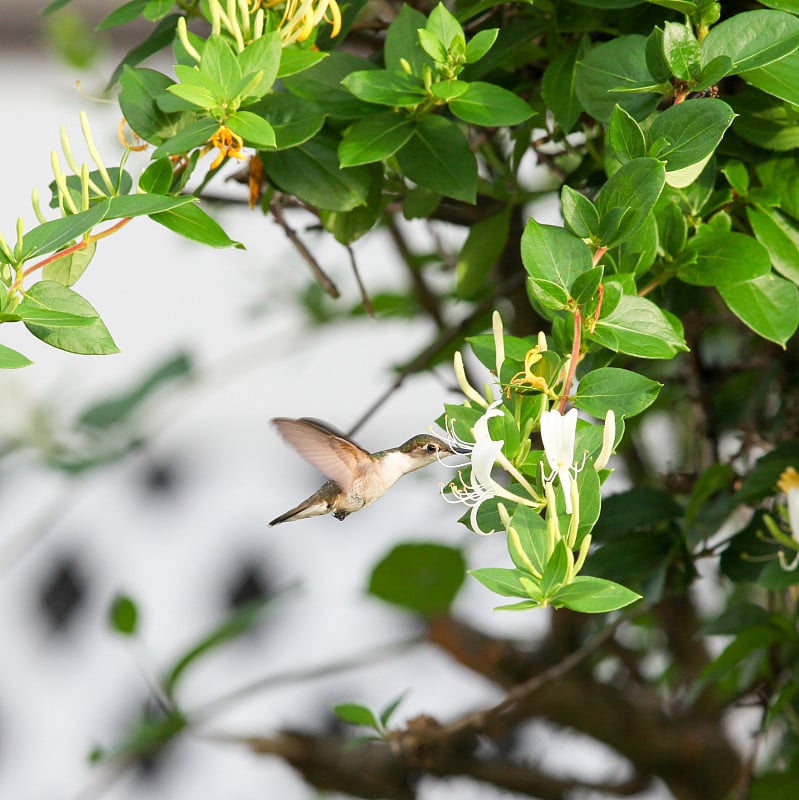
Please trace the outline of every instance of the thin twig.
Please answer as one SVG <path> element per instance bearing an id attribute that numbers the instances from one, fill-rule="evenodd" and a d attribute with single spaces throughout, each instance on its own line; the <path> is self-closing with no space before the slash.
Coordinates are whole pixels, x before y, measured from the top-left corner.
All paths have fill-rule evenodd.
<path id="1" fill-rule="evenodd" d="M 424 643 L 427 638 L 423 635 L 418 635 L 376 647 L 368 651 L 317 666 L 304 669 L 296 669 L 267 676 L 240 687 L 209 701 L 189 712 L 187 716 L 193 724 L 201 723 L 226 710 L 233 704 L 249 697 L 254 694 L 288 685 L 305 682 L 353 670 L 398 654 L 405 653 L 409 647 Z"/>
<path id="2" fill-rule="evenodd" d="M 509 293 L 523 284 L 526 276 L 520 273 L 515 273 L 497 286 L 494 292 L 479 302 L 468 315 L 455 324 L 441 330 L 434 340 L 411 360 L 402 366 L 393 382 L 363 413 L 349 430 L 347 435 L 352 436 L 373 416 L 410 375 L 428 368 L 432 360 L 451 343 L 464 335 L 474 321 L 493 307 L 496 298 Z"/>
<path id="3" fill-rule="evenodd" d="M 361 277 L 357 264 L 353 248 L 348 244 L 346 248 L 349 254 L 351 265 L 356 282 L 358 286 L 364 308 L 370 318 L 375 319 L 375 313 L 373 304 L 364 284 Z"/>
<path id="4" fill-rule="evenodd" d="M 319 284 L 323 287 L 327 294 L 334 298 L 340 298 L 340 293 L 337 287 L 330 277 L 326 274 L 314 256 L 286 221 L 280 202 L 274 201 L 268 206 L 273 216 L 295 248 L 310 268 Z"/>

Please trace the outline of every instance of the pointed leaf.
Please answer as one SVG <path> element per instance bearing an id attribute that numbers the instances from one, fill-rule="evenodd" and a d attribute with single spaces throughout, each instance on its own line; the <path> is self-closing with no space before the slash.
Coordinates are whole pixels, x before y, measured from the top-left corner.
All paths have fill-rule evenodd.
<path id="1" fill-rule="evenodd" d="M 21 353 L 0 343 L 0 369 L 18 369 L 34 363 Z"/>
<path id="2" fill-rule="evenodd" d="M 796 331 L 799 324 L 799 286 L 773 274 L 767 274 L 746 282 L 730 284 L 718 287 L 718 291 L 731 311 L 750 328 L 763 338 L 775 342 L 783 347 Z"/>
<path id="3" fill-rule="evenodd" d="M 629 418 L 642 412 L 654 402 L 663 385 L 633 371 L 618 368 L 608 367 L 593 370 L 585 374 L 580 380 L 574 402 L 575 406 L 588 412 L 598 419 L 603 419 L 608 410 L 613 410 L 617 417 Z"/>
<path id="4" fill-rule="evenodd" d="M 45 309 L 49 309 L 79 316 L 93 318 L 90 325 L 72 328 L 63 328 L 31 323 L 25 323 L 28 330 L 35 336 L 53 347 L 75 353 L 91 355 L 111 354 L 119 351 L 107 329 L 90 303 L 71 289 L 51 281 L 40 281 L 29 288 L 26 293 L 26 303 Z"/>
<path id="5" fill-rule="evenodd" d="M 587 576 L 577 576 L 571 583 L 560 588 L 551 599 L 552 606 L 564 606 L 574 611 L 582 613 L 603 613 L 619 609 L 641 599 L 641 595 L 621 585 L 609 580 Z"/>
<path id="6" fill-rule="evenodd" d="M 423 187 L 469 203 L 475 203 L 477 183 L 477 162 L 463 134 L 453 122 L 436 115 L 428 115 L 422 119 L 406 145 L 397 152 L 397 159 L 406 177 Z"/>
<path id="7" fill-rule="evenodd" d="M 729 73 L 734 74 L 765 66 L 791 53 L 799 47 L 799 18 L 785 12 L 763 9 L 735 14 L 712 28 L 701 44 L 705 64 L 719 56 L 728 56 L 733 62 Z"/>
<path id="8" fill-rule="evenodd" d="M 342 167 L 346 167 L 381 161 L 391 156 L 404 146 L 413 134 L 417 124 L 409 116 L 391 111 L 387 111 L 377 114 L 368 116 L 357 122 L 345 133 L 338 148 L 338 153 Z"/>

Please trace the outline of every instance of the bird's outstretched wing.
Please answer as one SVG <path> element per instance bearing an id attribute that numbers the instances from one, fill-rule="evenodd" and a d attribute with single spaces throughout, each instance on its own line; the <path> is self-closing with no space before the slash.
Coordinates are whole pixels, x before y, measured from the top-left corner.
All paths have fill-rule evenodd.
<path id="1" fill-rule="evenodd" d="M 309 418 L 292 419 L 280 417 L 272 420 L 281 436 L 298 454 L 332 480 L 336 482 L 343 491 L 349 492 L 361 466 L 367 466 L 371 461 L 370 454 L 323 422 Z"/>

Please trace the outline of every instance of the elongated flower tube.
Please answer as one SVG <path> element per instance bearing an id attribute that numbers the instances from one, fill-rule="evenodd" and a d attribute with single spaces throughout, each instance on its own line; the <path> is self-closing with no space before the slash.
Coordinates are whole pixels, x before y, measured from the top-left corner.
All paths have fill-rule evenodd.
<path id="1" fill-rule="evenodd" d="M 571 484 L 573 479 L 572 470 L 576 470 L 574 463 L 574 454 L 576 427 L 578 414 L 577 409 L 573 408 L 564 415 L 556 409 L 543 412 L 541 416 L 540 430 L 546 458 L 552 471 L 550 480 L 557 476 L 560 480 L 564 492 L 566 513 L 572 514 L 572 501 Z"/>
<path id="2" fill-rule="evenodd" d="M 615 440 L 616 429 L 615 420 L 615 412 L 610 408 L 606 413 L 603 434 L 603 441 L 602 448 L 594 463 L 594 467 L 596 471 L 602 470 L 607 464 L 612 453 Z"/>

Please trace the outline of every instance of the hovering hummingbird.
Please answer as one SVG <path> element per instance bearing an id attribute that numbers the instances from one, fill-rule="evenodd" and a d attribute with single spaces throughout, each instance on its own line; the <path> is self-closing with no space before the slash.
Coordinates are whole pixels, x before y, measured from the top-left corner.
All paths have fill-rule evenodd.
<path id="1" fill-rule="evenodd" d="M 431 435 L 424 434 L 413 437 L 399 447 L 381 451 L 371 454 L 323 422 L 309 418 L 274 418 L 273 422 L 282 438 L 307 461 L 330 478 L 320 489 L 297 506 L 272 520 L 269 525 L 331 513 L 340 520 L 376 501 L 402 476 L 430 464 L 439 457 L 454 454 L 454 450 L 445 442 Z"/>

